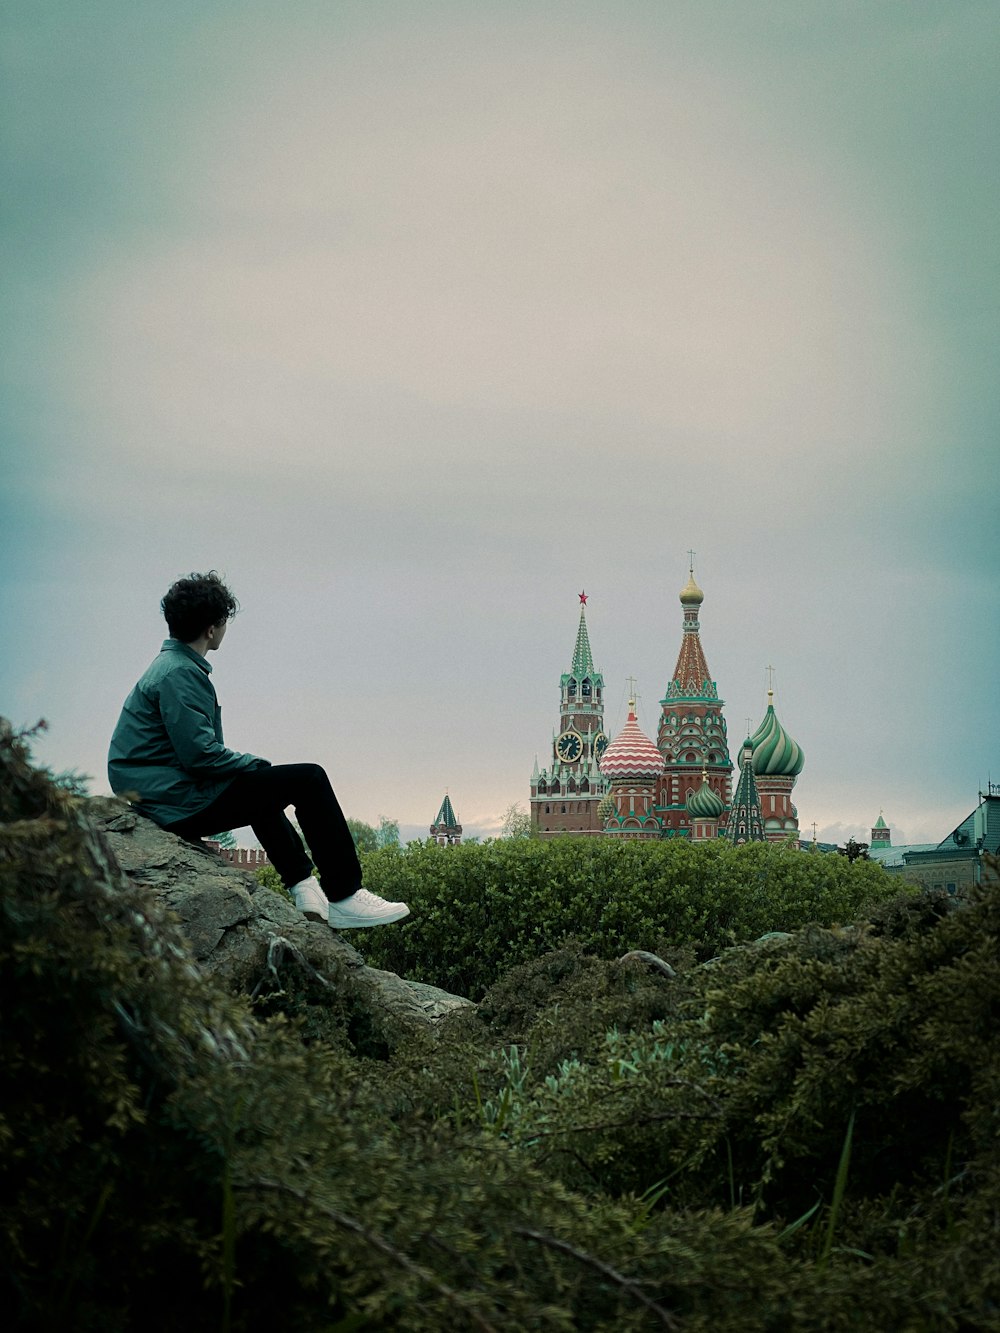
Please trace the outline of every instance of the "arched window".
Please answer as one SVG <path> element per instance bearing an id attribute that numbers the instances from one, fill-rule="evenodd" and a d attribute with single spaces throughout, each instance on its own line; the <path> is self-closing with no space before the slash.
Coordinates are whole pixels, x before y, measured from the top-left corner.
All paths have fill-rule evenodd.
<path id="1" fill-rule="evenodd" d="M 567 689 L 567 696 L 572 699 L 576 697 L 577 687 L 577 681 L 571 677 L 568 682 Z"/>
<path id="2" fill-rule="evenodd" d="M 592 693 L 592 686 L 590 678 L 585 677 L 582 682 L 581 691 L 582 698 L 589 699 Z"/>

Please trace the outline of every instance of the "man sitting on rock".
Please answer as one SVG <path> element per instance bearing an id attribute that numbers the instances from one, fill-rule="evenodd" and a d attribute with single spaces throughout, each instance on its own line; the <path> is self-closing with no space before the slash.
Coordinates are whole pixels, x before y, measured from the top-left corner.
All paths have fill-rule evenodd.
<path id="1" fill-rule="evenodd" d="M 111 741 L 108 768 L 110 784 L 116 794 L 130 797 L 137 811 L 188 840 L 249 824 L 301 911 L 309 918 L 322 920 L 335 929 L 360 928 L 398 921 L 409 914 L 406 904 L 387 901 L 361 887 L 362 873 L 353 839 L 324 768 L 313 764 L 271 765 L 268 760 L 228 749 L 223 742 L 220 711 L 206 654 L 219 648 L 239 604 L 217 574 L 213 571 L 180 579 L 172 585 L 160 604 L 171 635 L 125 702 Z M 301 839 L 284 812 L 292 805 L 320 876 L 318 882 Z"/>

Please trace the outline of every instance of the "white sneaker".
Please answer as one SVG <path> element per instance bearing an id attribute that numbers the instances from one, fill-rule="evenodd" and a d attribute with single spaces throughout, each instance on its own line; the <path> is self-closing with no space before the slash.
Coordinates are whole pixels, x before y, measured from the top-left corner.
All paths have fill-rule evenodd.
<path id="1" fill-rule="evenodd" d="M 364 928 L 397 921 L 409 915 L 409 906 L 400 902 L 389 902 L 361 887 L 346 899 L 329 903 L 329 925 L 334 929 Z"/>
<path id="2" fill-rule="evenodd" d="M 310 876 L 291 887 L 290 891 L 293 895 L 297 908 L 309 919 L 326 923 L 328 919 L 328 913 L 329 903 L 316 877 Z"/>

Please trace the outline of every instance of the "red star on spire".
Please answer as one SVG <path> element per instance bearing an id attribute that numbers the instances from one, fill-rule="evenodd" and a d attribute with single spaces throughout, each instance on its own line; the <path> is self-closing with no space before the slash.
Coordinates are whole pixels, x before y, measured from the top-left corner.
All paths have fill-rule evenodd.
<path id="1" fill-rule="evenodd" d="M 578 595 L 581 604 L 585 606 L 588 599 L 588 597 L 584 590 Z"/>

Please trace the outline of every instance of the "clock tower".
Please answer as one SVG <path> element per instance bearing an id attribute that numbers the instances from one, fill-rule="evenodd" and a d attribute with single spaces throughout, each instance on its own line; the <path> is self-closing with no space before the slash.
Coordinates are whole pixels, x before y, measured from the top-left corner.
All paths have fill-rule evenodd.
<path id="1" fill-rule="evenodd" d="M 540 770 L 536 761 L 531 780 L 530 804 L 532 828 L 542 837 L 566 833 L 601 833 L 602 825 L 597 808 L 609 785 L 600 773 L 599 762 L 608 742 L 603 723 L 603 675 L 594 668 L 586 617 L 587 593 L 580 592 L 580 616 L 571 668 L 560 676 L 560 702 L 559 725 L 552 742 L 551 766 Z"/>

